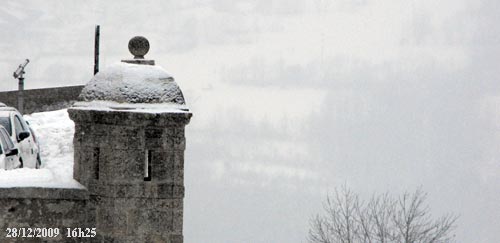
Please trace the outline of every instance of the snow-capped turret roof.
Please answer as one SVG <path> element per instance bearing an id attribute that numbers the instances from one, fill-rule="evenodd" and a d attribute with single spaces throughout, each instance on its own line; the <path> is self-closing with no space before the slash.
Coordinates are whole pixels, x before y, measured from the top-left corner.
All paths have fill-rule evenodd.
<path id="1" fill-rule="evenodd" d="M 172 76 L 165 70 L 159 66 L 155 66 L 153 60 L 145 60 L 143 57 L 149 48 L 149 44 L 144 37 L 134 37 L 129 44 L 129 49 L 136 57 L 131 60 L 125 60 L 110 66 L 97 73 L 84 87 L 79 97 L 80 100 L 85 102 L 98 101 L 110 101 L 125 104 L 157 104 L 161 103 L 179 105 L 185 105 L 185 101 L 182 92 Z M 130 49 L 134 46 L 134 41 L 140 41 L 143 43 L 135 43 L 140 45 L 147 42 L 147 50 L 137 50 L 137 47 Z M 137 53 L 143 54 L 138 57 Z"/>

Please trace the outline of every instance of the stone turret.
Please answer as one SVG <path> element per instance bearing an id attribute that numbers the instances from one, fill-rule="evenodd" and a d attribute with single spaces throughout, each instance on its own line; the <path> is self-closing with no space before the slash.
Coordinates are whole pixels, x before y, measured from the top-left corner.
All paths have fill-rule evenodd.
<path id="1" fill-rule="evenodd" d="M 143 59 L 149 48 L 149 42 L 143 37 L 134 37 L 129 44 L 129 49 L 136 58 L 129 60 L 125 60 L 99 72 L 85 85 L 79 97 L 80 101 L 67 111 L 75 124 L 74 147 L 74 178 L 87 188 L 90 194 L 91 213 L 95 211 L 95 216 L 98 239 L 107 242 L 156 242 L 183 243 L 182 231 L 183 221 L 185 126 L 189 123 L 192 114 L 186 106 L 182 92 L 170 74 L 160 67 L 154 65 L 154 61 Z"/>

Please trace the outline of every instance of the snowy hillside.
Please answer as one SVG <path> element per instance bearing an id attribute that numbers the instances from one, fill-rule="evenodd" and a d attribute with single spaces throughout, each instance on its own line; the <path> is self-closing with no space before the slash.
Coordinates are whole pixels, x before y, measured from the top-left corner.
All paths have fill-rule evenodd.
<path id="1" fill-rule="evenodd" d="M 54 111 L 48 112 L 35 113 L 31 115 L 26 115 L 25 118 L 31 125 L 35 132 L 40 145 L 42 164 L 41 169 L 35 169 L 25 168 L 5 171 L 0 169 L 0 187 L 46 187 L 69 188 L 77 188 L 82 186 L 78 182 L 73 179 L 73 145 L 74 123 L 70 120 L 66 109 Z"/>

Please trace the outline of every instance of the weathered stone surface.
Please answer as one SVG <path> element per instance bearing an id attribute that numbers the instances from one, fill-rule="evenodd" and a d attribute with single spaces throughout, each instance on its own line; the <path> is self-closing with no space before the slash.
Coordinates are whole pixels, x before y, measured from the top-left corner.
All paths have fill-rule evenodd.
<path id="1" fill-rule="evenodd" d="M 181 209 L 179 210 L 174 210 L 173 213 L 172 217 L 173 225 L 173 229 L 174 233 L 176 233 L 182 235 L 183 223 L 183 210 Z"/>
<path id="2" fill-rule="evenodd" d="M 171 235 L 170 238 L 170 243 L 183 243 L 183 235 L 181 234 L 173 234 L 175 235 Z"/>
<path id="3" fill-rule="evenodd" d="M 99 199 L 93 201 L 99 209 L 97 213 L 98 228 L 101 229 L 101 237 L 108 239 L 119 239 L 127 241 L 134 239 L 138 242 L 152 242 L 150 236 L 155 235 L 168 242 L 172 234 L 182 234 L 182 199 L 177 200 L 142 198 L 131 199 L 129 198 L 118 198 L 96 197 Z"/>
<path id="4" fill-rule="evenodd" d="M 63 235 L 65 228 L 86 227 L 93 227 L 95 221 L 92 217 L 93 213 L 92 207 L 89 207 L 88 194 L 86 190 L 74 189 L 38 188 L 0 188 L 0 229 L 3 233 L 0 236 L 0 242 L 84 242 L 80 240 L 67 238 Z M 59 236 L 55 238 L 6 238 L 7 228 L 32 228 L 36 227 L 45 228 L 59 228 L 60 232 Z"/>
<path id="5" fill-rule="evenodd" d="M 141 36 L 135 36 L 129 41 L 128 46 L 129 51 L 133 54 L 135 59 L 144 59 L 144 57 L 148 52 L 150 48 L 149 42 L 145 37 Z"/>
<path id="6" fill-rule="evenodd" d="M 0 188 L 0 199 L 57 199 L 80 200 L 87 200 L 89 197 L 88 191 L 85 189 L 74 189 L 52 188 L 26 187 L 20 188 Z"/>
<path id="7" fill-rule="evenodd" d="M 89 125 L 99 124 L 122 125 L 128 126 L 151 127 L 160 127 L 165 128 L 170 127 L 174 127 L 182 129 L 188 124 L 192 114 L 188 112 L 171 112 L 151 113 L 147 112 L 143 113 L 139 112 L 116 110 L 92 110 L 77 108 L 70 108 L 68 111 L 70 117 L 75 123 Z"/>

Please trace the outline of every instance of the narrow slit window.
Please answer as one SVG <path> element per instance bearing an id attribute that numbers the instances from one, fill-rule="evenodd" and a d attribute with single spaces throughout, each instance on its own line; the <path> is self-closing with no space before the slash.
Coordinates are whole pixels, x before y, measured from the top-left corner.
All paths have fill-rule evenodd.
<path id="1" fill-rule="evenodd" d="M 144 181 L 151 181 L 152 163 L 152 150 L 147 150 L 146 152 L 146 156 L 144 170 Z"/>
<path id="2" fill-rule="evenodd" d="M 94 148 L 94 158 L 95 174 L 94 176 L 96 180 L 99 180 L 99 168 L 100 152 L 100 148 L 96 147 L 98 148 Z"/>

